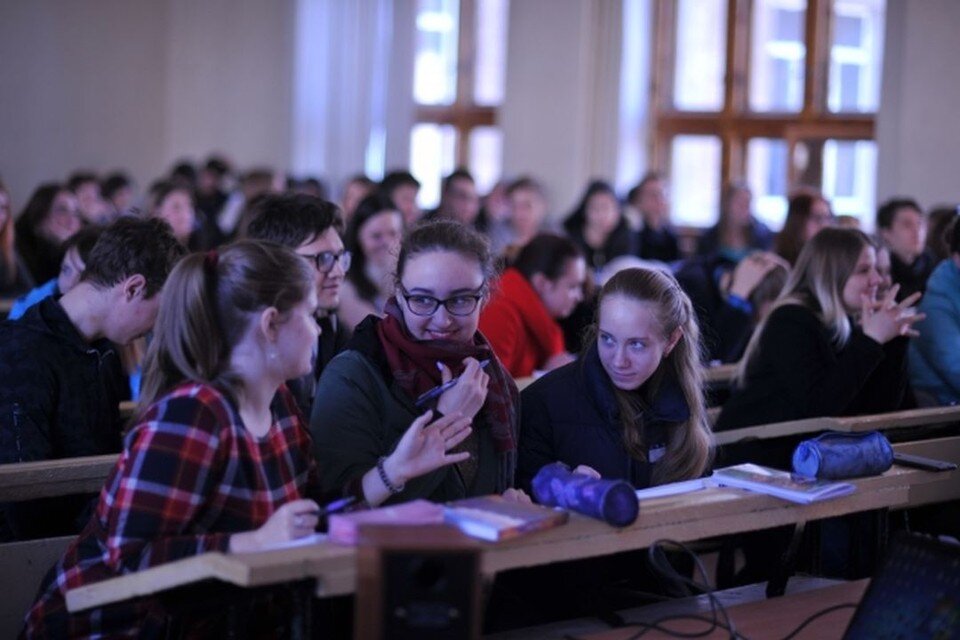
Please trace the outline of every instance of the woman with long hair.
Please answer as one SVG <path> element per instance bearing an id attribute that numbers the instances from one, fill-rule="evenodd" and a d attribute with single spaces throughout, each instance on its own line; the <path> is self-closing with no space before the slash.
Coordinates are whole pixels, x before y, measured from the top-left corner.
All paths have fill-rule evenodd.
<path id="1" fill-rule="evenodd" d="M 563 225 L 568 235 L 581 249 L 586 257 L 588 267 L 597 273 L 610 261 L 619 256 L 628 254 L 630 250 L 629 232 L 621 211 L 620 204 L 612 187 L 604 181 L 596 180 L 589 184 L 576 208 L 564 221 Z"/>
<path id="2" fill-rule="evenodd" d="M 25 635 L 49 637 L 161 635 L 168 614 L 156 599 L 145 598 L 74 614 L 65 611 L 65 590 L 208 551 L 237 553 L 258 550 L 313 533 L 319 518 L 317 475 L 309 434 L 294 399 L 282 382 L 309 372 L 319 329 L 314 318 L 317 304 L 315 274 L 307 262 L 289 249 L 273 244 L 246 240 L 206 254 L 197 253 L 184 258 L 172 272 L 162 292 L 155 333 L 148 352 L 138 413 L 119 459 L 101 492 L 95 513 L 50 574 L 26 620 Z M 453 415 L 428 425 L 429 413 L 415 420 L 389 458 L 388 466 L 398 478 L 445 464 L 446 451 L 466 433 L 466 420 Z M 366 469 L 369 483 L 379 482 L 377 469 Z"/>
<path id="3" fill-rule="evenodd" d="M 541 467 L 558 460 L 593 476 L 626 480 L 638 488 L 699 477 L 709 468 L 711 457 L 710 432 L 705 413 L 698 327 L 692 305 L 673 277 L 657 270 L 634 268 L 619 271 L 601 288 L 593 333 L 579 359 L 547 375 L 523 390 L 518 479 L 525 488 Z"/>
<path id="4" fill-rule="evenodd" d="M 456 221 L 440 220 L 417 225 L 403 240 L 397 262 L 394 296 L 386 303 L 384 316 L 369 315 L 356 329 L 350 344 L 327 365 L 320 379 L 312 411 L 311 424 L 323 489 L 359 485 L 368 504 L 423 498 L 441 502 L 476 495 L 512 492 L 516 459 L 518 394 L 514 383 L 478 329 L 481 308 L 486 301 L 494 271 L 488 243 L 480 234 Z M 461 416 L 472 425 L 452 464 L 415 478 L 381 463 L 394 449 L 409 421 L 429 409 L 445 416 Z M 383 471 L 380 484 L 366 482 L 361 475 L 374 464 Z M 440 394 L 436 388 L 456 377 L 456 382 Z"/>
<path id="5" fill-rule="evenodd" d="M 751 211 L 752 193 L 747 184 L 735 182 L 726 186 L 721 195 L 719 218 L 715 226 L 705 232 L 698 243 L 697 254 L 704 256 L 717 254 L 735 264 L 755 250 L 769 250 L 773 242 L 773 235 L 769 228 L 753 216 Z"/>
<path id="6" fill-rule="evenodd" d="M 45 183 L 35 190 L 16 223 L 16 246 L 35 282 L 45 282 L 56 277 L 60 269 L 63 242 L 79 230 L 83 223 L 80 215 L 77 197 L 65 187 L 57 183 Z"/>
<path id="7" fill-rule="evenodd" d="M 822 229 L 833 224 L 834 218 L 828 201 L 816 191 L 806 190 L 795 194 L 789 198 L 787 215 L 782 229 L 776 237 L 773 250 L 791 265 L 795 264 L 800 252 L 805 244 Z"/>
<path id="8" fill-rule="evenodd" d="M 13 218 L 10 194 L 5 184 L 0 180 L 0 298 L 12 298 L 29 291 L 34 284 L 27 267 L 18 253 L 15 241 L 15 224 Z"/>

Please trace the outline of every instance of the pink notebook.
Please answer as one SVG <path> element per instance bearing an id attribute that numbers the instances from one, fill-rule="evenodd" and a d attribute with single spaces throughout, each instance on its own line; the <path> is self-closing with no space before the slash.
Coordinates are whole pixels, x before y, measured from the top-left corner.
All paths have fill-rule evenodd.
<path id="1" fill-rule="evenodd" d="M 329 519 L 328 537 L 330 541 L 341 544 L 350 545 L 357 545 L 359 526 L 372 524 L 387 525 L 407 525 L 412 526 L 434 524 L 442 524 L 444 520 L 444 506 L 420 499 L 398 505 L 332 515 Z"/>

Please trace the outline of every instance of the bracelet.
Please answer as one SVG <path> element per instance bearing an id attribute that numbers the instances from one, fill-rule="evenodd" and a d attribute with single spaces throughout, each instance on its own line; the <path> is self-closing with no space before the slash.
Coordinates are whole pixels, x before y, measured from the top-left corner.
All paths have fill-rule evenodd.
<path id="1" fill-rule="evenodd" d="M 390 480 L 385 470 L 384 463 L 386 459 L 386 456 L 382 456 L 377 460 L 376 468 L 381 481 L 391 494 L 399 494 L 404 490 L 405 484 L 396 485 Z"/>

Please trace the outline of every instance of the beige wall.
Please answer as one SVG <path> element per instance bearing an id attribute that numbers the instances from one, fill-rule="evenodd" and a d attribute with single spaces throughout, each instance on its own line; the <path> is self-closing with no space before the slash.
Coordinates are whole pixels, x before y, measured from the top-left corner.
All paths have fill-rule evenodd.
<path id="1" fill-rule="evenodd" d="M 887 8 L 884 70 L 880 109 L 877 122 L 878 158 L 877 203 L 892 196 L 907 195 L 915 197 L 923 207 L 960 201 L 960 87 L 960 47 L 957 42 L 960 31 L 960 3 L 956 0 L 887 0 Z"/>
<path id="2" fill-rule="evenodd" d="M 23 206 L 31 190 L 42 180 L 63 180 L 70 171 L 82 167 L 104 172 L 125 167 L 143 187 L 182 155 L 199 158 L 214 150 L 228 154 L 241 167 L 263 162 L 286 170 L 290 156 L 293 1 L 289 0 L 168 0 L 161 2 L 142 0 L 17 0 L 0 2 L 0 174 L 12 189 L 17 210 Z"/>

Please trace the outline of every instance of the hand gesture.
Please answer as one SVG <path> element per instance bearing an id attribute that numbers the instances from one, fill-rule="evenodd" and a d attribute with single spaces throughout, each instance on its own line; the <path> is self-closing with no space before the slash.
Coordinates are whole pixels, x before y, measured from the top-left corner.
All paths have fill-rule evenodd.
<path id="1" fill-rule="evenodd" d="M 573 473 L 585 475 L 591 478 L 596 479 L 601 479 L 601 474 L 591 467 L 587 465 L 578 465 L 573 471 Z"/>
<path id="2" fill-rule="evenodd" d="M 315 501 L 307 499 L 301 499 L 286 503 L 276 510 L 259 529 L 249 532 L 234 534 L 230 540 L 230 550 L 234 552 L 256 551 L 275 544 L 301 538 L 314 532 L 318 523 L 320 508 Z"/>
<path id="3" fill-rule="evenodd" d="M 414 421 L 401 438 L 396 448 L 384 462 L 384 470 L 393 483 L 400 485 L 410 480 L 447 465 L 463 461 L 470 457 L 468 452 L 448 453 L 465 440 L 471 433 L 470 420 L 458 414 L 447 415 L 431 423 L 432 412 L 428 411 Z"/>
<path id="4" fill-rule="evenodd" d="M 789 265 L 779 256 L 771 252 L 755 252 L 746 257 L 738 263 L 732 274 L 729 293 L 737 296 L 746 301 L 755 289 L 768 273 L 778 266 L 782 266 L 789 269 Z"/>
<path id="5" fill-rule="evenodd" d="M 469 357 L 464 359 L 465 369 L 454 386 L 443 393 L 438 400 L 437 409 L 445 416 L 457 413 L 471 419 L 479 412 L 486 399 L 489 376 L 482 369 L 479 362 L 475 358 Z M 444 384 L 452 379 L 452 373 L 443 363 L 438 363 Z"/>
<path id="6" fill-rule="evenodd" d="M 521 489 L 508 488 L 501 494 L 504 499 L 508 501 L 520 503 L 532 503 L 532 500 L 528 494 Z"/>
<path id="7" fill-rule="evenodd" d="M 925 318 L 925 314 L 917 313 L 913 305 L 920 299 L 921 293 L 917 292 L 897 304 L 895 298 L 900 286 L 895 285 L 886 292 L 881 301 L 876 301 L 866 294 L 861 294 L 861 312 L 860 323 L 864 334 L 883 344 L 898 336 L 906 335 L 915 337 L 920 334 L 912 328 L 913 324 Z"/>

